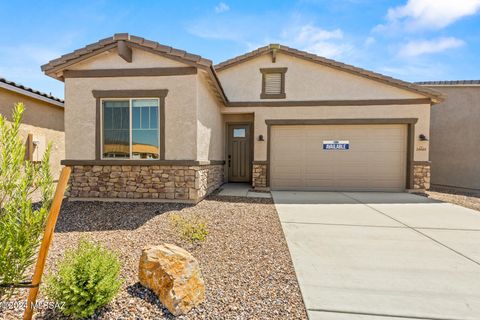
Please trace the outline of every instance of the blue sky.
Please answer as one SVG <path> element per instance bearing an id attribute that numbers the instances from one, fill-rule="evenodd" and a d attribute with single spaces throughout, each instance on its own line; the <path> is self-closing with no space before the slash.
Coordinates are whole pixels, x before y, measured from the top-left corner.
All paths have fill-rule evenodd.
<path id="1" fill-rule="evenodd" d="M 364 0 L 242 1 L 238 0 L 206 1 L 43 1 L 0 1 L 1 40 L 0 47 L 0 76 L 63 98 L 63 84 L 44 75 L 40 70 L 40 66 L 52 59 L 118 32 L 126 32 L 201 55 L 217 63 L 269 43 L 280 43 L 404 80 L 410 81 L 435 80 L 480 79 L 480 0 Z"/>

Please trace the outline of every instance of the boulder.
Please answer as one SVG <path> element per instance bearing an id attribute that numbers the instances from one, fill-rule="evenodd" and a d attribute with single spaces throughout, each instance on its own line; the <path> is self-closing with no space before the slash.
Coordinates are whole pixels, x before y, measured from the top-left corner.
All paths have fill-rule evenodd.
<path id="1" fill-rule="evenodd" d="M 205 286 L 198 262 L 189 252 L 177 246 L 170 244 L 165 244 L 156 246 L 148 246 L 143 249 L 139 265 L 139 280 L 142 285 L 154 291 L 164 306 L 175 316 L 185 314 L 205 300 Z"/>

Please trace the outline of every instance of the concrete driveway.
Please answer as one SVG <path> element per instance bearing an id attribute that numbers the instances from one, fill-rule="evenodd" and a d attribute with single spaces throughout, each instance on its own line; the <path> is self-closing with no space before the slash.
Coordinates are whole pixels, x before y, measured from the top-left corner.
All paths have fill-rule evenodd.
<path id="1" fill-rule="evenodd" d="M 272 193 L 292 257 L 304 300 L 310 319 L 335 320 L 453 319 L 458 320 L 480 320 L 480 212 L 447 203 L 438 202 L 424 197 L 403 193 L 294 192 L 278 191 Z"/>

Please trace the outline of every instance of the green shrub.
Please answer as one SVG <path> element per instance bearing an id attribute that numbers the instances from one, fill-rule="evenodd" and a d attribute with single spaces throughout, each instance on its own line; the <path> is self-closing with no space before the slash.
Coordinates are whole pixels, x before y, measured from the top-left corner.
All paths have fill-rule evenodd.
<path id="1" fill-rule="evenodd" d="M 205 220 L 198 216 L 193 214 L 189 215 L 183 215 L 179 213 L 175 213 L 170 216 L 170 221 L 173 225 L 180 233 L 180 234 L 183 239 L 192 243 L 198 243 L 206 241 L 206 238 L 208 234 L 207 224 L 206 224 Z"/>
<path id="2" fill-rule="evenodd" d="M 54 190 L 54 186 L 49 164 L 50 150 L 50 144 L 40 163 L 33 163 L 25 160 L 26 146 L 19 133 L 24 109 L 24 105 L 20 103 L 15 105 L 10 122 L 0 113 L 0 284 L 15 285 L 21 282 L 28 281 L 32 267 L 36 260 L 38 249 L 44 229 L 45 223 L 52 201 Z M 32 195 L 36 190 L 40 192 L 42 200 L 39 206 L 32 207 Z M 11 296 L 13 290 L 0 287 L 0 301 Z"/>
<path id="3" fill-rule="evenodd" d="M 56 274 L 48 275 L 45 279 L 47 296 L 52 300 L 63 304 L 60 310 L 64 315 L 71 316 L 75 318 L 84 318 L 93 315 L 97 309 L 111 302 L 118 292 L 122 282 L 119 277 L 121 266 L 117 254 L 99 245 L 85 240 L 81 240 L 76 249 L 67 251 L 63 259 L 57 265 L 58 270 Z"/>

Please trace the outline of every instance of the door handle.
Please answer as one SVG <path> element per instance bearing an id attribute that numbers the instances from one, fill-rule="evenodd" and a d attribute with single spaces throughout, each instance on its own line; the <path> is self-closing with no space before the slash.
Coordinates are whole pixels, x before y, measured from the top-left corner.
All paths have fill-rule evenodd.
<path id="1" fill-rule="evenodd" d="M 228 155 L 228 166 L 230 169 L 231 165 L 231 155 Z"/>

